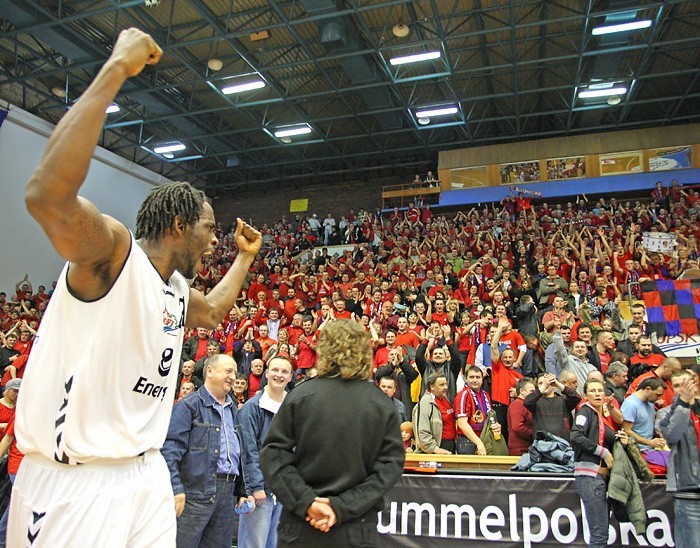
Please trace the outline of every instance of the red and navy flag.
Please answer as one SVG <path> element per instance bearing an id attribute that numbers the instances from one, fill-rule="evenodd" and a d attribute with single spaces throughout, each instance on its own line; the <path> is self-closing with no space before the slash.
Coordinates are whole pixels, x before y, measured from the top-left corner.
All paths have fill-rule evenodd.
<path id="1" fill-rule="evenodd" d="M 692 335 L 700 333 L 700 279 L 687 280 L 650 281 L 642 282 L 643 299 L 647 310 L 647 316 L 650 328 L 660 336 L 674 336 L 679 334 Z"/>

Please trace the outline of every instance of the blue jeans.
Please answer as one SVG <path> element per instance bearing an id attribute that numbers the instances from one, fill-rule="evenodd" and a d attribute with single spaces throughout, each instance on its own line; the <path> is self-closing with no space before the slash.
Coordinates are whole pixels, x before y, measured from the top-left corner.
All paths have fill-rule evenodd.
<path id="1" fill-rule="evenodd" d="M 602 476 L 598 475 L 597 477 L 581 476 L 575 476 L 575 488 L 583 504 L 590 533 L 590 538 L 588 546 L 591 548 L 602 548 L 608 546 L 609 510 L 607 496 L 607 488 L 605 480 Z"/>
<path id="2" fill-rule="evenodd" d="M 0 548 L 5 548 L 6 544 L 7 531 L 8 517 L 10 504 L 10 500 L 8 498 L 8 503 L 4 513 L 0 519 Z M 14 485 L 16 474 L 8 474 L 11 484 Z"/>
<path id="3" fill-rule="evenodd" d="M 281 503 L 275 501 L 272 496 L 267 496 L 265 500 L 261 503 L 256 505 L 254 511 L 240 516 L 238 534 L 238 548 L 276 548 L 277 544 L 277 529 L 282 509 Z"/>
<path id="4" fill-rule="evenodd" d="M 697 548 L 700 544 L 700 500 L 678 498 L 674 497 L 674 509 L 675 513 L 674 526 L 675 544 L 677 548 Z"/>
<path id="5" fill-rule="evenodd" d="M 208 499 L 197 499 L 186 495 L 185 508 L 182 514 L 177 520 L 177 537 L 176 544 L 177 548 L 194 548 L 200 546 L 204 548 L 231 548 L 234 528 L 234 481 L 226 481 L 221 478 L 217 478 L 216 485 L 216 495 Z"/>

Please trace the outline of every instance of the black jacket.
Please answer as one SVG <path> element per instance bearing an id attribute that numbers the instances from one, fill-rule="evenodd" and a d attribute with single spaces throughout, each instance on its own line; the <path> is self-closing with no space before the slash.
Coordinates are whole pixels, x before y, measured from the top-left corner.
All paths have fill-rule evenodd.
<path id="1" fill-rule="evenodd" d="M 588 353 L 588 361 L 601 372 L 601 364 L 600 355 L 597 349 L 595 344 L 589 348 Z M 607 352 L 611 359 L 612 355 L 611 352 L 607 351 Z M 609 363 L 612 361 L 610 359 Z"/>
<path id="2" fill-rule="evenodd" d="M 575 475 L 595 475 L 599 465 L 604 465 L 603 460 L 605 455 L 612 450 L 615 439 L 615 432 L 606 425 L 605 430 L 603 445 L 599 445 L 599 432 L 598 415 L 595 410 L 587 405 L 583 405 L 576 414 L 570 435 L 570 441 L 575 453 L 574 461 Z"/>
<path id="3" fill-rule="evenodd" d="M 428 388 L 428 378 L 431 373 L 438 371 L 442 373 L 446 376 L 448 383 L 448 389 L 446 397 L 452 402 L 457 394 L 456 383 L 461 367 L 461 361 L 456 343 L 448 346 L 450 359 L 440 364 L 428 360 L 425 355 L 428 346 L 424 344 L 420 344 L 416 352 L 416 365 L 422 376 L 421 397 Z M 440 338 L 436 346 L 441 347 L 445 345 L 444 339 Z"/>
<path id="4" fill-rule="evenodd" d="M 344 380 L 337 378 L 317 377 L 300 384 L 288 394 L 272 422 L 260 454 L 260 464 L 267 484 L 281 502 L 286 513 L 292 513 L 303 522 L 307 509 L 316 497 L 328 497 L 339 524 L 370 515 L 375 519 L 384 506 L 383 497 L 399 479 L 403 471 L 404 449 L 400 433 L 399 418 L 393 403 L 372 383 L 361 380 Z"/>
<path id="5" fill-rule="evenodd" d="M 419 373 L 410 363 L 408 355 L 404 355 L 403 359 L 399 367 L 395 369 L 391 364 L 387 364 L 378 368 L 375 374 L 375 378 L 378 382 L 382 377 L 390 377 L 395 379 L 398 385 L 401 397 L 400 399 L 404 406 L 407 417 L 411 416 L 413 406 L 413 402 L 411 398 L 411 383 L 418 378 Z"/>

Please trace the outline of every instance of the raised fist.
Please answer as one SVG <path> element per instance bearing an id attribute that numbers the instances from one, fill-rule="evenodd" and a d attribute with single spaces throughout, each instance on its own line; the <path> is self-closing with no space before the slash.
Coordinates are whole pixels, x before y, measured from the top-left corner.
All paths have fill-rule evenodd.
<path id="1" fill-rule="evenodd" d="M 135 28 L 129 28 L 121 32 L 114 47 L 112 54 L 110 58 L 118 63 L 125 69 L 127 77 L 135 76 L 141 72 L 146 65 L 156 64 L 160 59 L 162 55 L 162 50 L 155 42 L 151 36 Z"/>

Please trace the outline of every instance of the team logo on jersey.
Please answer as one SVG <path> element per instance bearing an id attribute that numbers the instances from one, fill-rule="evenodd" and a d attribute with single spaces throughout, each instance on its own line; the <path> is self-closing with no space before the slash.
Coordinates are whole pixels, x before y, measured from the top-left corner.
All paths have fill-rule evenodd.
<path id="1" fill-rule="evenodd" d="M 184 297 L 180 297 L 178 301 L 179 307 L 179 314 L 171 312 L 168 308 L 168 303 L 166 302 L 162 313 L 163 321 L 163 332 L 173 336 L 177 336 L 179 330 L 184 327 L 185 317 L 185 301 Z M 171 309 L 173 304 L 171 303 Z"/>
<path id="2" fill-rule="evenodd" d="M 155 382 L 151 382 L 147 377 L 141 376 L 136 382 L 131 391 L 147 396 L 158 398 L 162 401 L 167 393 L 167 385 L 159 385 Z"/>
<path id="3" fill-rule="evenodd" d="M 174 313 L 169 312 L 166 305 L 163 311 L 163 332 L 170 335 L 176 336 L 178 332 L 183 326 L 183 322 L 182 318 L 178 318 Z"/>
<path id="4" fill-rule="evenodd" d="M 161 361 L 161 362 L 158 367 L 158 372 L 162 377 L 166 377 L 168 374 L 170 370 L 170 363 L 165 363 Z"/>

